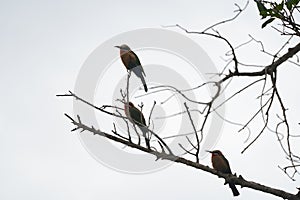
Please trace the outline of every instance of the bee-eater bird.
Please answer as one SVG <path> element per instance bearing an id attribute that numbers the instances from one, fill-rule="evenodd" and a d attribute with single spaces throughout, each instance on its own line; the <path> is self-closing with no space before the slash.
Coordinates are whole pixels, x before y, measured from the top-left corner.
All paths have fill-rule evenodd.
<path id="1" fill-rule="evenodd" d="M 232 174 L 228 160 L 225 158 L 221 151 L 217 150 L 213 150 L 215 151 L 206 151 L 208 152 L 212 154 L 212 155 L 211 159 L 213 168 L 225 174 Z M 229 187 L 230 187 L 234 196 L 238 196 L 240 194 L 235 185 L 236 184 L 230 183 L 229 182 Z"/>
<path id="2" fill-rule="evenodd" d="M 136 76 L 141 79 L 142 83 L 144 87 L 145 92 L 149 91 L 148 90 L 144 76 L 146 76 L 146 75 L 141 64 L 139 59 L 137 55 L 130 49 L 128 45 L 124 44 L 120 46 L 115 46 L 115 47 L 120 49 L 120 56 L 123 63 L 127 69 L 128 70 L 133 71 Z"/>
<path id="3" fill-rule="evenodd" d="M 145 119 L 143 113 L 137 108 L 136 108 L 132 102 L 128 102 L 130 103 L 125 103 L 124 106 L 125 114 L 130 121 L 134 124 L 135 124 L 139 127 L 143 134 L 144 139 L 145 138 L 146 145 L 150 150 L 150 141 L 146 133 L 148 132 L 148 128 L 147 128 Z"/>

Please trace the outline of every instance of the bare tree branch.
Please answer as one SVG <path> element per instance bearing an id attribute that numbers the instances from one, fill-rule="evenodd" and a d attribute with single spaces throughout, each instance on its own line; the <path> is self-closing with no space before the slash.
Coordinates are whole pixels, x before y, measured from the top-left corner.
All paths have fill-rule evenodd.
<path id="1" fill-rule="evenodd" d="M 75 125 L 76 131 L 81 129 L 84 131 L 88 131 L 93 134 L 101 136 L 113 141 L 117 142 L 141 151 L 154 155 L 158 159 L 168 160 L 174 162 L 178 163 L 204 171 L 217 176 L 225 179 L 226 182 L 231 182 L 242 187 L 246 187 L 249 188 L 266 193 L 268 193 L 281 198 L 291 200 L 300 200 L 300 197 L 296 194 L 289 193 L 282 190 L 263 185 L 255 182 L 244 179 L 241 175 L 238 177 L 234 175 L 230 174 L 224 174 L 216 170 L 202 164 L 188 160 L 182 157 L 176 156 L 173 154 L 168 154 L 164 152 L 158 152 L 154 150 L 147 148 L 124 139 L 95 129 L 75 120 L 71 117 L 69 115 L 65 114 L 66 117 L 70 119 L 73 125 Z"/>
<path id="2" fill-rule="evenodd" d="M 186 103 L 185 101 L 184 105 L 188 114 L 189 118 L 195 134 L 196 140 L 196 146 L 193 145 L 189 139 L 188 140 L 196 150 L 196 151 L 195 155 L 196 159 L 197 164 L 199 161 L 199 156 L 200 146 L 200 142 L 197 131 L 195 126 L 190 112 L 189 113 L 189 108 Z"/>

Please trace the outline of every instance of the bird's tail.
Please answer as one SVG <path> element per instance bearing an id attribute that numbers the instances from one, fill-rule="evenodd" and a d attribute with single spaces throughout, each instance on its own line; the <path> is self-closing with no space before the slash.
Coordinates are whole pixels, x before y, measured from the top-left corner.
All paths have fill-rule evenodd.
<path id="1" fill-rule="evenodd" d="M 143 136 L 145 139 L 146 146 L 149 150 L 150 148 L 150 141 L 149 137 L 147 133 L 148 131 L 146 127 L 140 127 L 141 130 L 143 134 Z"/>
<path id="2" fill-rule="evenodd" d="M 145 79 L 143 75 L 143 70 L 142 66 L 138 66 L 133 68 L 132 69 L 132 70 L 136 75 L 139 79 L 140 78 L 144 87 L 145 92 L 149 91 L 148 90 L 147 85 Z"/>
<path id="3" fill-rule="evenodd" d="M 229 187 L 230 187 L 234 196 L 238 196 L 240 194 L 235 185 L 236 184 L 230 183 L 229 182 Z"/>
<path id="4" fill-rule="evenodd" d="M 145 138 L 145 142 L 148 149 L 150 149 L 150 141 L 146 136 Z"/>
<path id="5" fill-rule="evenodd" d="M 143 75 L 139 77 L 141 80 L 143 84 L 145 92 L 149 91 L 148 90 L 148 89 L 144 76 Z"/>
<path id="6" fill-rule="evenodd" d="M 140 78 L 144 87 L 145 92 L 149 91 L 148 90 L 146 82 L 143 76 L 140 77 Z"/>

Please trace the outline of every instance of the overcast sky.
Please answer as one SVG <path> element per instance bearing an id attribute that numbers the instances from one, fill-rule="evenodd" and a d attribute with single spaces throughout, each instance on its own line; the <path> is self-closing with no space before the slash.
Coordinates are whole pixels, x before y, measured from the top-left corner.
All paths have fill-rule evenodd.
<path id="1" fill-rule="evenodd" d="M 2 160 L 0 167 L 0 199 L 10 200 L 25 199 L 63 200 L 68 199 L 76 200 L 83 199 L 91 200 L 106 199 L 142 199 L 146 200 L 159 199 L 232 199 L 232 194 L 228 187 L 223 185 L 224 181 L 204 172 L 179 164 L 175 164 L 153 173 L 138 175 L 118 172 L 107 167 L 96 160 L 84 147 L 78 134 L 69 132 L 73 128 L 62 113 L 73 113 L 73 99 L 60 99 L 54 96 L 74 89 L 77 77 L 83 64 L 94 50 L 106 41 L 121 33 L 143 28 L 161 28 L 161 25 L 180 24 L 192 30 L 201 30 L 214 23 L 233 16 L 234 3 L 245 4 L 245 0 L 233 1 L 122 1 L 30 1 L 0 1 L 0 50 L 1 80 L 0 149 L 0 156 Z M 295 193 L 299 183 L 299 178 L 293 183 L 276 166 L 287 164 L 274 134 L 267 132 L 244 154 L 240 153 L 245 146 L 246 132 L 237 133 L 239 128 L 225 123 L 215 149 L 221 149 L 230 162 L 232 170 L 247 179 Z M 260 30 L 261 22 L 254 3 L 250 2 L 249 6 L 237 21 L 219 29 L 237 45 L 249 40 L 248 34 L 254 35 L 257 39 L 264 40 L 269 50 L 277 50 L 282 43 L 278 34 L 269 28 Z M 300 100 L 298 85 L 289 81 L 299 74 L 299 67 L 292 66 L 284 71 L 279 81 L 282 94 L 290 109 L 289 118 L 299 123 L 299 116 L 296 107 Z M 245 123 L 254 112 L 258 105 L 256 92 L 262 87 L 257 87 L 249 94 L 235 100 L 226 107 L 227 118 Z M 190 35 L 189 37 L 201 46 L 219 70 L 225 65 L 221 57 L 227 49 L 222 43 L 214 39 Z M 261 63 L 266 64 L 270 63 L 270 57 L 259 56 L 258 45 L 252 45 L 239 55 L 246 61 L 253 64 Z M 238 187 L 241 194 L 238 199 L 276 199 L 273 196 L 245 188 Z M 243 85 L 243 81 L 232 82 L 231 92 Z M 206 165 L 211 165 L 209 156 L 199 161 Z M 174 28 L 170 29 L 186 36 L 182 31 Z M 164 62 L 157 59 L 157 64 Z M 293 126 L 293 131 L 300 131 Z M 254 122 L 253 127 L 260 123 Z"/>

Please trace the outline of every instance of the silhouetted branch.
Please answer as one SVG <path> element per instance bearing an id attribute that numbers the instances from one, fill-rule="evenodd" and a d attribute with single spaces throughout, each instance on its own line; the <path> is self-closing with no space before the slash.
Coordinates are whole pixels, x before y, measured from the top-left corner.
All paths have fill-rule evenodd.
<path id="1" fill-rule="evenodd" d="M 149 115 L 148 122 L 148 128 L 150 125 L 151 118 L 155 105 L 156 105 L 156 101 L 154 101 L 152 108 Z"/>
<path id="2" fill-rule="evenodd" d="M 162 138 L 153 131 L 149 129 L 152 113 L 156 104 L 155 100 L 149 116 L 147 130 L 154 138 L 153 142 L 157 142 L 162 152 L 159 152 L 157 147 L 146 148 L 141 145 L 141 140 L 140 135 L 134 123 L 132 122 L 134 130 L 138 138 L 137 144 L 132 140 L 129 128 L 128 118 L 123 116 L 120 111 L 125 109 L 116 106 L 106 105 L 98 107 L 70 92 L 61 96 L 72 97 L 81 102 L 106 114 L 117 117 L 122 118 L 127 126 L 128 138 L 118 132 L 114 123 L 111 134 L 97 130 L 93 126 L 89 127 L 83 123 L 78 115 L 76 120 L 65 114 L 75 126 L 73 130 L 88 131 L 96 135 L 108 138 L 113 141 L 153 155 L 158 159 L 162 159 L 183 164 L 215 175 L 242 187 L 247 187 L 283 198 L 283 199 L 296 200 L 300 200 L 300 190 L 296 195 L 280 190 L 245 180 L 242 176 L 230 175 L 223 174 L 199 163 L 199 158 L 200 144 L 203 138 L 204 129 L 210 115 L 214 112 L 222 119 L 230 124 L 242 126 L 240 130 L 248 129 L 248 139 L 251 133 L 249 126 L 261 113 L 263 125 L 260 128 L 257 134 L 246 146 L 241 153 L 243 153 L 258 140 L 267 129 L 276 134 L 279 144 L 286 156 L 286 158 L 291 164 L 285 167 L 279 167 L 290 179 L 295 180 L 294 175 L 300 172 L 296 168 L 300 166 L 300 156 L 293 154 L 291 143 L 291 132 L 287 114 L 287 108 L 283 101 L 277 86 L 278 67 L 287 62 L 289 62 L 300 67 L 298 54 L 300 50 L 300 45 L 299 40 L 293 47 L 289 47 L 293 38 L 299 39 L 300 35 L 300 26 L 293 15 L 294 11 L 300 13 L 299 7 L 295 5 L 292 9 L 283 9 L 276 13 L 275 18 L 281 22 L 280 27 L 271 26 L 282 35 L 287 35 L 285 42 L 274 54 L 266 50 L 262 41 L 256 39 L 249 34 L 250 39 L 238 45 L 233 45 L 229 39 L 215 29 L 222 24 L 228 23 L 234 20 L 245 10 L 249 3 L 248 0 L 243 8 L 236 4 L 237 9 L 235 15 L 231 18 L 216 23 L 206 28 L 202 31 L 192 31 L 178 24 L 164 27 L 175 27 L 189 34 L 195 34 L 217 39 L 226 45 L 226 49 L 224 61 L 226 63 L 221 72 L 213 74 L 220 79 L 214 82 L 210 81 L 199 84 L 198 82 L 196 87 L 184 89 L 179 89 L 173 86 L 167 85 L 162 85 L 150 87 L 151 91 L 135 98 L 151 95 L 166 91 L 172 91 L 171 95 L 161 102 L 163 105 L 178 94 L 188 102 L 194 104 L 202 105 L 204 109 L 190 109 L 185 102 L 184 104 L 186 111 L 176 111 L 172 115 L 161 117 L 155 119 L 165 119 L 181 115 L 188 114 L 189 120 L 193 129 L 193 133 L 180 133 Z M 227 119 L 219 114 L 216 110 L 237 96 L 245 93 L 251 86 L 255 85 L 263 80 L 263 88 L 254 96 L 258 98 L 260 104 L 258 110 L 252 114 L 249 120 L 244 124 L 237 123 Z M 260 45 L 260 54 L 266 55 L 270 60 L 269 65 L 262 65 L 240 62 L 237 56 L 237 51 L 253 42 L 255 42 Z M 196 157 L 196 162 L 191 161 L 179 156 L 174 155 L 172 151 L 165 141 L 167 139 L 185 136 L 188 142 L 188 147 L 178 144 L 182 148 L 185 153 Z M 217 99 L 227 88 L 232 81 L 242 77 L 246 77 L 255 79 L 251 83 L 239 89 L 224 101 L 217 105 L 214 105 Z M 187 92 L 196 90 L 212 83 L 218 90 L 213 94 L 210 100 L 196 99 L 188 97 Z M 277 100 L 281 111 L 277 116 L 280 121 L 276 125 L 275 131 L 269 127 L 270 116 Z M 131 73 L 129 70 L 127 78 L 126 92 L 120 91 L 122 98 L 120 102 L 128 105 L 129 99 L 129 81 Z M 197 130 L 191 114 L 192 112 L 196 112 L 204 117 L 200 130 Z M 254 0 L 258 2 L 272 6 L 278 5 L 271 1 Z M 240 67 L 256 67 L 253 71 L 245 71 Z M 188 136 L 194 134 L 196 138 L 196 146 Z M 143 102 L 139 105 L 141 112 L 143 109 Z M 285 128 L 283 132 L 278 132 L 281 127 Z M 108 111 L 108 109 L 115 109 L 115 112 Z M 269 88 L 269 82 L 273 86 Z M 267 12 L 272 12 L 268 8 Z"/>
<path id="3" fill-rule="evenodd" d="M 195 158 L 196 156 L 196 161 L 198 164 L 199 160 L 199 156 L 200 146 L 200 142 L 197 131 L 195 126 L 190 112 L 189 113 L 189 108 L 186 103 L 185 101 L 184 105 L 188 114 L 189 118 L 195 134 L 196 140 L 196 146 L 192 144 L 190 140 L 188 138 L 188 140 L 192 146 L 196 149 Z"/>
<path id="4" fill-rule="evenodd" d="M 104 109 L 102 105 L 101 107 L 96 106 L 89 102 L 81 98 L 75 94 L 73 92 L 69 91 L 69 94 L 60 94 L 55 96 L 60 97 L 74 97 L 76 101 L 77 100 L 80 101 L 87 105 L 93 107 L 91 108 L 95 108 L 95 109 L 107 114 L 113 116 L 120 118 L 128 119 L 127 117 L 121 116 L 116 114 L 112 112 L 106 111 L 105 108 L 109 106 L 105 105 Z M 119 107 L 115 107 L 111 106 L 109 107 L 117 108 Z"/>
<path id="5" fill-rule="evenodd" d="M 201 170 L 225 179 L 226 182 L 231 182 L 242 187 L 246 187 L 249 188 L 266 193 L 268 193 L 281 198 L 291 200 L 300 200 L 300 198 L 297 194 L 293 194 L 277 189 L 244 179 L 242 176 L 237 176 L 230 174 L 224 174 L 216 170 L 202 164 L 188 160 L 182 157 L 172 154 L 163 152 L 159 152 L 142 146 L 131 142 L 127 140 L 107 133 L 88 126 L 82 123 L 82 122 L 78 116 L 78 121 L 74 120 L 73 118 L 66 114 L 64 115 L 71 120 L 71 122 L 75 127 L 76 131 L 77 130 L 87 131 L 95 135 L 98 135 L 106 138 L 112 141 L 123 144 L 129 147 L 154 155 L 158 159 L 168 160 L 174 162 L 178 163 Z"/>

